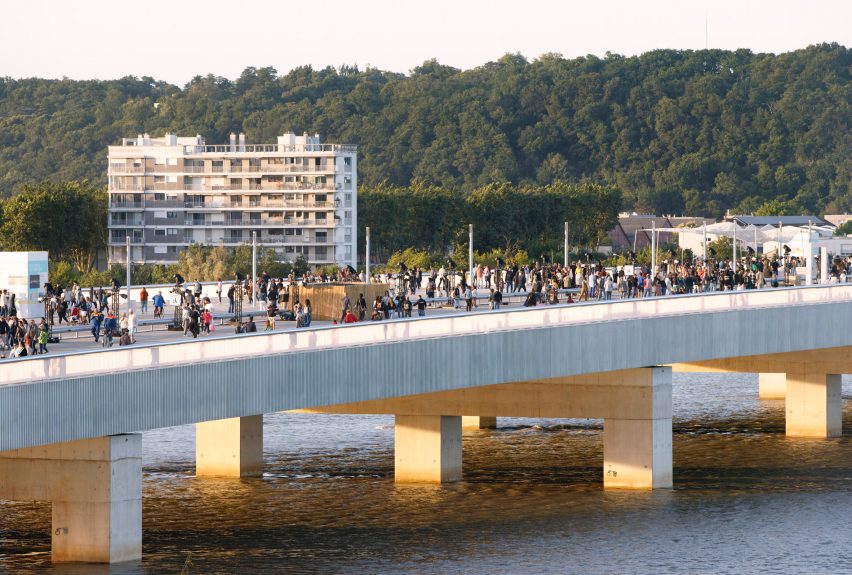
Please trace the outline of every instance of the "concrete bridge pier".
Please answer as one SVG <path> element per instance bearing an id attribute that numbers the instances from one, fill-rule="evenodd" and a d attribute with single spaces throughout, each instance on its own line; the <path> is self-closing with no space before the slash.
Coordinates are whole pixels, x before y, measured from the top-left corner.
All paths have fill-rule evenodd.
<path id="1" fill-rule="evenodd" d="M 786 435 L 793 437 L 829 438 L 842 435 L 842 416 L 841 375 L 826 373 L 820 370 L 810 370 L 806 365 L 786 371 Z"/>
<path id="2" fill-rule="evenodd" d="M 404 415 L 396 414 L 395 419 L 395 481 L 399 483 L 413 482 L 418 483 L 439 483 L 459 481 L 462 477 L 462 416 L 422 415 Z"/>
<path id="3" fill-rule="evenodd" d="M 122 434 L 0 452 L 0 499 L 25 501 L 48 500 L 52 502 L 51 550 L 53 562 L 77 562 L 110 563 L 140 559 L 142 550 L 141 447 L 141 434 Z"/>
<path id="4" fill-rule="evenodd" d="M 462 429 L 495 429 L 497 426 L 497 420 L 496 416 L 462 416 Z"/>
<path id="5" fill-rule="evenodd" d="M 613 379 L 609 384 L 624 388 L 620 393 L 610 394 L 610 400 L 617 403 L 609 408 L 613 416 L 604 418 L 603 442 L 604 446 L 604 488 L 644 489 L 669 488 L 673 486 L 672 442 L 672 379 L 670 366 L 626 371 L 623 380 Z M 630 405 L 618 406 L 618 397 L 623 402 Z"/>
<path id="6" fill-rule="evenodd" d="M 260 477 L 263 472 L 263 415 L 256 415 L 196 423 L 196 477 Z"/>
<path id="7" fill-rule="evenodd" d="M 761 372 L 759 375 L 759 398 L 768 400 L 781 399 L 785 399 L 786 395 L 786 373 L 769 373 Z"/>

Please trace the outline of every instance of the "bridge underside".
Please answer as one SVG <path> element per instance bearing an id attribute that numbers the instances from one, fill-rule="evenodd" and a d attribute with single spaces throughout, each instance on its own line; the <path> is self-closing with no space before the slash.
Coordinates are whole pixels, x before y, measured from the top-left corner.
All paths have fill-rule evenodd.
<path id="1" fill-rule="evenodd" d="M 494 427 L 497 416 L 527 418 L 591 418 L 604 420 L 602 473 L 604 488 L 639 489 L 672 487 L 672 372 L 760 372 L 763 387 L 786 399 L 786 432 L 788 436 L 825 438 L 842 434 L 840 374 L 852 372 L 852 346 L 819 350 L 732 358 L 508 383 L 321 406 L 297 411 L 315 413 L 362 414 L 391 414 L 395 416 L 395 481 L 400 482 L 448 482 L 462 479 L 462 427 Z M 139 434 L 123 434 L 0 452 L 0 499 L 53 501 L 52 540 L 54 561 L 116 562 L 141 557 L 141 443 Z M 262 475 L 263 414 L 197 423 L 197 476 L 245 477 Z"/>
<path id="2" fill-rule="evenodd" d="M 786 435 L 794 437 L 806 437 L 825 438 L 842 435 L 842 415 L 841 374 L 852 373 L 852 347 L 838 347 L 811 351 L 761 355 L 697 362 L 672 364 L 674 372 L 735 372 L 760 373 L 760 396 L 766 399 L 785 399 L 786 408 Z"/>

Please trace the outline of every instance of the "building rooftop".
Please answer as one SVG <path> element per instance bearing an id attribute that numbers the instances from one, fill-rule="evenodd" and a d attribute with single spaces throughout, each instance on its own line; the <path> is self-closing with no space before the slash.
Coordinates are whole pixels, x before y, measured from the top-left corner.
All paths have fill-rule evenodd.
<path id="1" fill-rule="evenodd" d="M 271 153 L 294 152 L 338 152 L 353 153 L 357 152 L 357 145 L 322 144 L 319 134 L 310 135 L 306 133 L 298 137 L 292 131 L 277 137 L 277 142 L 273 144 L 246 144 L 245 134 L 230 134 L 229 143 L 218 145 L 207 145 L 204 137 L 198 134 L 190 137 L 180 137 L 172 133 L 166 133 L 162 138 L 153 138 L 148 134 L 139 134 L 134 138 L 123 138 L 120 147 L 161 147 L 182 148 L 182 153 L 187 154 L 214 153 L 218 154 L 229 153 Z"/>
<path id="2" fill-rule="evenodd" d="M 834 227 L 834 224 L 820 217 L 812 215 L 790 216 L 757 216 L 735 215 L 727 219 L 733 220 L 743 225 L 753 225 L 757 226 L 776 225 L 780 223 L 784 226 L 806 226 L 810 223 L 816 226 L 829 226 Z"/>

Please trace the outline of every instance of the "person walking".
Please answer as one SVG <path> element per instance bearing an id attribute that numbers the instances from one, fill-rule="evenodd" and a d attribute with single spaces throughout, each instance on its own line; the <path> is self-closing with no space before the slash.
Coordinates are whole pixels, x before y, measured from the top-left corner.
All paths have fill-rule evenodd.
<path id="1" fill-rule="evenodd" d="M 48 341 L 49 333 L 48 325 L 43 317 L 40 325 L 37 338 L 38 344 L 38 354 L 44 354 L 48 353 L 47 345 Z"/>
<path id="2" fill-rule="evenodd" d="M 345 318 L 347 313 L 351 306 L 351 302 L 349 296 L 345 292 L 340 302 L 340 323 L 344 323 Z"/>
<path id="3" fill-rule="evenodd" d="M 222 304 L 222 292 L 223 284 L 221 279 L 217 280 L 216 288 L 216 292 L 218 299 L 218 303 Z"/>
<path id="4" fill-rule="evenodd" d="M 165 301 L 161 291 L 159 291 L 158 294 L 153 297 L 154 313 L 155 318 L 162 317 Z"/>

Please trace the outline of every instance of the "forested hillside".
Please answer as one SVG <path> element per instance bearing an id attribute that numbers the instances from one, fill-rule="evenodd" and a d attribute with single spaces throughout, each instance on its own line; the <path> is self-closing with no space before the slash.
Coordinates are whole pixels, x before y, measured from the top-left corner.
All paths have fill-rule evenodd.
<path id="1" fill-rule="evenodd" d="M 0 79 L 0 197 L 16 194 L 25 184 L 48 180 L 90 179 L 94 184 L 105 184 L 106 146 L 140 132 L 206 135 L 208 143 L 226 142 L 229 132 L 245 131 L 250 142 L 271 142 L 285 130 L 319 132 L 326 141 L 359 144 L 360 185 L 406 186 L 413 180 L 463 193 L 501 180 L 520 185 L 587 180 L 619 188 L 626 208 L 658 212 L 718 216 L 727 209 L 752 213 L 769 200 L 784 200 L 786 208 L 816 212 L 852 210 L 852 53 L 840 45 L 821 45 L 778 56 L 747 51 L 657 51 L 630 58 L 614 55 L 569 59 L 547 54 L 531 62 L 514 54 L 465 72 L 430 61 L 404 75 L 346 67 L 317 70 L 305 66 L 280 76 L 271 68 L 247 68 L 237 80 L 200 75 L 182 88 L 148 78 L 105 81 Z"/>

